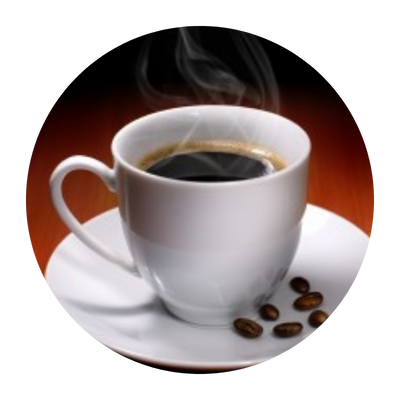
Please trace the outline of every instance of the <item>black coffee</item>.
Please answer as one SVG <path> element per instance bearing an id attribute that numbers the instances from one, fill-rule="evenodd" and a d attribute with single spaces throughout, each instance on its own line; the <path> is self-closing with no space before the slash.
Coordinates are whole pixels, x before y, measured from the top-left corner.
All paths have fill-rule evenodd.
<path id="1" fill-rule="evenodd" d="M 224 182 L 242 180 L 254 178 L 271 174 L 276 171 L 271 162 L 264 162 L 247 156 L 221 152 L 202 151 L 183 154 L 172 155 L 157 162 L 147 169 L 147 172 L 163 177 L 182 180 L 200 182 Z"/>
<path id="2" fill-rule="evenodd" d="M 182 144 L 169 145 L 156 150 L 146 155 L 136 166 L 152 174 L 163 177 L 180 180 L 199 182 L 225 182 L 243 180 L 266 176 L 285 168 L 286 164 L 278 155 L 256 144 L 240 142 L 216 141 L 192 141 Z"/>

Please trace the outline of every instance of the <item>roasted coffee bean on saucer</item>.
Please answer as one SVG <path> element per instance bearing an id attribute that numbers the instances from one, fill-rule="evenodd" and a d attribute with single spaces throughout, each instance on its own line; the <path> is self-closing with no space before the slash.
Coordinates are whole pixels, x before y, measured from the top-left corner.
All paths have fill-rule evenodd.
<path id="1" fill-rule="evenodd" d="M 327 319 L 328 318 L 328 314 L 325 312 L 321 310 L 314 310 L 310 315 L 308 319 L 309 324 L 314 327 L 318 327 L 324 323 Z"/>
<path id="2" fill-rule="evenodd" d="M 293 290 L 301 294 L 303 294 L 308 293 L 310 289 L 310 285 L 308 281 L 304 278 L 300 277 L 295 277 L 290 281 L 290 285 Z"/>
<path id="3" fill-rule="evenodd" d="M 256 322 L 250 319 L 246 318 L 237 318 L 234 322 L 234 326 L 236 331 L 242 336 L 248 338 L 256 338 L 260 336 L 263 332 L 263 327 Z"/>
<path id="4" fill-rule="evenodd" d="M 303 327 L 302 323 L 296 322 L 288 322 L 280 324 L 279 324 L 274 327 L 273 331 L 277 337 L 285 338 L 292 337 L 297 335 L 302 331 Z"/>
<path id="5" fill-rule="evenodd" d="M 313 309 L 319 306 L 323 301 L 323 296 L 321 293 L 317 292 L 311 292 L 299 297 L 295 300 L 293 304 L 295 309 L 299 310 L 300 311 L 304 311 Z"/>
<path id="6" fill-rule="evenodd" d="M 279 311 L 274 305 L 270 304 L 264 304 L 260 309 L 259 311 L 262 318 L 269 321 L 276 321 L 279 317 L 280 314 Z"/>

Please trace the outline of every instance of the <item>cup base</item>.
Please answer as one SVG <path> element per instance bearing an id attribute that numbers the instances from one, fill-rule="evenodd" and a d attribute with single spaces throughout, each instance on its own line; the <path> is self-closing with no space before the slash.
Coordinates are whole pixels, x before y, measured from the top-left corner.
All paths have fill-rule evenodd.
<path id="1" fill-rule="evenodd" d="M 242 308 L 237 310 L 220 310 L 222 311 L 214 310 L 202 310 L 197 309 L 195 310 L 172 305 L 164 301 L 163 303 L 166 309 L 173 316 L 185 322 L 197 325 L 219 327 L 230 327 L 235 319 L 241 317 L 251 318 L 254 319 L 257 315 L 257 305 L 250 306 L 245 309 Z"/>

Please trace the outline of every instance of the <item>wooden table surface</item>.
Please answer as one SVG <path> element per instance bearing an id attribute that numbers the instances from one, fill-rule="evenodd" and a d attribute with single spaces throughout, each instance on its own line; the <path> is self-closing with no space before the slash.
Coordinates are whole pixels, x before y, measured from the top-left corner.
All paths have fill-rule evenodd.
<path id="1" fill-rule="evenodd" d="M 130 92 L 116 88 L 105 92 L 96 92 L 70 96 L 63 96 L 50 113 L 42 128 L 32 156 L 27 185 L 27 219 L 33 247 L 40 269 L 44 273 L 50 256 L 60 242 L 69 232 L 60 220 L 51 203 L 48 186 L 50 174 L 59 162 L 71 155 L 87 155 L 98 159 L 111 166 L 112 162 L 110 143 L 116 132 L 123 126 L 133 120 L 152 111 Z M 309 202 L 339 214 L 353 223 L 369 235 L 371 230 L 373 214 L 373 186 L 371 170 L 365 146 L 359 131 L 351 115 L 342 101 L 333 91 L 324 91 L 314 88 L 299 87 L 282 90 L 280 114 L 298 123 L 308 132 L 313 146 L 311 160 L 308 198 Z M 66 179 L 64 185 L 65 198 L 73 213 L 83 222 L 109 209 L 117 206 L 117 200 L 114 194 L 110 193 L 99 179 L 87 172 L 73 172 Z"/>

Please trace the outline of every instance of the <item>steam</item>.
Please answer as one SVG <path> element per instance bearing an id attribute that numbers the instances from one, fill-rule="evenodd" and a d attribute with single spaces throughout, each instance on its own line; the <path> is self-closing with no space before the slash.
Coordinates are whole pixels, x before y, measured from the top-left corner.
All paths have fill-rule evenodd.
<path id="1" fill-rule="evenodd" d="M 228 52 L 235 55 L 235 64 L 240 63 L 242 78 L 218 55 L 214 54 L 201 45 L 199 28 L 179 28 L 174 55 L 174 64 L 178 73 L 189 93 L 178 95 L 171 90 L 166 91 L 158 89 L 150 82 L 149 73 L 149 63 L 152 40 L 151 35 L 140 53 L 137 71 L 137 80 L 140 91 L 151 107 L 158 109 L 167 106 L 181 106 L 195 103 L 206 104 L 221 104 L 248 105 L 278 113 L 279 109 L 279 92 L 272 66 L 263 47 L 255 36 L 238 31 L 228 31 L 230 38 L 221 49 L 221 55 Z"/>

